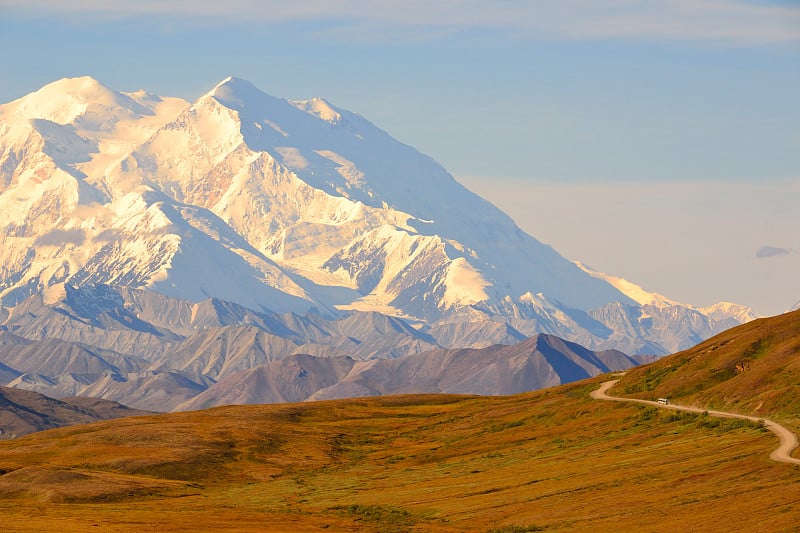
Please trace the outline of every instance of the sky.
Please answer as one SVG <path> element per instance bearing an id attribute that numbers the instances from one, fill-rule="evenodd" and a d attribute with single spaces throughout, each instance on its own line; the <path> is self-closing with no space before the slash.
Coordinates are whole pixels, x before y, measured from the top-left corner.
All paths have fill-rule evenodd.
<path id="1" fill-rule="evenodd" d="M 241 76 L 274 96 L 299 99 L 321 96 L 340 107 L 358 112 L 393 136 L 436 159 L 460 181 L 510 214 L 522 228 L 565 255 L 683 302 L 702 306 L 725 300 L 749 305 L 762 315 L 778 314 L 800 300 L 800 3 L 796 0 L 317 0 L 138 1 L 120 0 L 0 0 L 0 102 L 10 101 L 62 77 L 91 75 L 115 90 L 144 90 L 194 100 L 229 75 Z"/>

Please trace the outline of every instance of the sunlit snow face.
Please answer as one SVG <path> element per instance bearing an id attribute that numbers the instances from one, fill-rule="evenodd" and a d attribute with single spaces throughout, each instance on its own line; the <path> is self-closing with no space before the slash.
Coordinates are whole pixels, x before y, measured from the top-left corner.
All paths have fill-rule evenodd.
<path id="1" fill-rule="evenodd" d="M 83 282 L 122 283 L 196 301 L 215 296 L 254 308 L 303 313 L 310 309 L 375 311 L 433 321 L 452 316 L 467 320 L 512 316 L 523 329 L 533 324 L 599 345 L 608 341 L 605 333 L 633 320 L 640 327 L 625 348 L 642 346 L 666 352 L 685 340 L 666 336 L 650 339 L 646 324 L 658 319 L 671 320 L 663 309 L 677 306 L 686 318 L 694 312 L 692 335 L 707 335 L 716 326 L 706 310 L 682 305 L 623 279 L 580 268 L 519 229 L 509 217 L 456 182 L 440 165 L 412 148 L 398 142 L 362 118 L 317 99 L 297 103 L 266 95 L 244 80 L 229 78 L 190 105 L 135 92 L 144 112 L 107 130 L 84 133 L 73 124 L 57 125 L 49 120 L 34 131 L 30 122 L 12 122 L 22 133 L 11 141 L 37 139 L 38 159 L 26 160 L 11 193 L 0 196 L 9 208 L 0 212 L 13 231 L 27 239 L 3 250 L 11 269 L 19 272 L 25 286 L 52 285 L 73 279 Z M 36 268 L 31 268 L 24 252 L 39 239 Z M 712 313 L 730 316 L 734 308 L 717 308 Z M 34 212 L 39 226 L 22 224 Z M 645 311 L 636 302 L 654 307 Z M 122 123 L 133 133 L 127 138 Z"/>

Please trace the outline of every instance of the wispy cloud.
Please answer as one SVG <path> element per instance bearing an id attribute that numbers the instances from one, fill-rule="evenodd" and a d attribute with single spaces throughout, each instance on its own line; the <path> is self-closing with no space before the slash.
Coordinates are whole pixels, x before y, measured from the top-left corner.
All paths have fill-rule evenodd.
<path id="1" fill-rule="evenodd" d="M 82 229 L 70 229 L 68 230 L 54 229 L 49 232 L 37 238 L 35 244 L 37 246 L 60 246 L 68 244 L 72 244 L 78 246 L 84 243 L 86 239 L 86 232 Z"/>
<path id="2" fill-rule="evenodd" d="M 514 32 L 524 37 L 574 39 L 601 38 L 633 38 L 741 44 L 759 44 L 800 42 L 800 5 L 749 0 L 443 0 L 433 2 L 426 0 L 304 0 L 293 2 L 281 0 L 229 0 L 225 2 L 205 0 L 177 0 L 166 2 L 159 0 L 77 0 L 69 2 L 58 0 L 1 0 L 0 7 L 14 8 L 19 12 L 47 16 L 70 14 L 118 17 L 141 16 L 172 16 L 209 19 L 228 22 L 240 20 L 270 23 L 293 21 L 330 21 L 341 27 L 354 27 L 375 34 L 379 31 L 393 29 L 389 33 L 395 40 L 399 30 L 415 40 L 423 33 L 438 34 L 444 30 L 487 29 Z"/>
<path id="3" fill-rule="evenodd" d="M 104 243 L 113 242 L 119 239 L 121 235 L 121 231 L 114 229 L 106 229 L 96 235 L 93 239 L 95 242 L 99 242 Z"/>
<path id="4" fill-rule="evenodd" d="M 756 252 L 756 258 L 769 258 L 773 257 L 790 255 L 792 250 L 785 248 L 765 245 L 758 248 Z"/>

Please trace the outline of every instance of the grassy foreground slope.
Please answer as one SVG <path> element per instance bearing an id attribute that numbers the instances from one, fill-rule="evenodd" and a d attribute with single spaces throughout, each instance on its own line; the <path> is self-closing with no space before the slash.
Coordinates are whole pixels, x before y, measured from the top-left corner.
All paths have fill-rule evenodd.
<path id="1" fill-rule="evenodd" d="M 591 400 L 588 395 L 604 379 L 596 379 L 512 397 L 406 396 L 267 406 L 231 406 L 202 411 L 140 417 L 48 431 L 0 444 L 0 522 L 14 530 L 107 531 L 195 531 L 199 529 L 270 531 L 483 532 L 560 531 L 793 531 L 800 516 L 800 467 L 771 462 L 767 455 L 778 442 L 763 429 L 733 420 L 711 425 L 702 415 L 680 415 L 650 407 Z"/>
<path id="2" fill-rule="evenodd" d="M 679 403 L 773 418 L 783 422 L 794 430 L 800 430 L 800 310 L 774 317 L 758 320 L 730 329 L 688 350 L 663 358 L 652 364 L 631 370 L 611 392 L 612 394 L 649 399 L 660 397 L 668 397 Z"/>

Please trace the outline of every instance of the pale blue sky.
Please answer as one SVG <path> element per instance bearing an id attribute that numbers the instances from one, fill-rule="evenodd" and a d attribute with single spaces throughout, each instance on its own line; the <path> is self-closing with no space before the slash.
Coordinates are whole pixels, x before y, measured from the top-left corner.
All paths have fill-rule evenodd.
<path id="1" fill-rule="evenodd" d="M 630 279 L 676 299 L 703 305 L 722 298 L 752 305 L 762 313 L 778 313 L 800 298 L 800 211 L 786 208 L 777 219 L 772 204 L 781 202 L 800 175 L 800 10 L 797 1 L 691 0 L 405 0 L 226 1 L 0 0 L 0 102 L 9 101 L 60 77 L 89 74 L 116 90 L 146 89 L 193 100 L 229 74 L 242 76 L 273 95 L 294 98 L 322 96 L 337 105 L 360 113 L 397 138 L 434 157 L 452 173 L 505 209 L 527 198 L 530 206 L 511 213 L 523 227 L 571 257 Z M 709 195 L 728 184 L 759 186 L 759 197 L 744 208 L 739 201 L 708 200 L 716 215 L 708 220 L 702 198 L 681 204 L 679 191 Z M 713 243 L 696 234 L 672 235 L 685 246 L 674 250 L 664 244 L 667 216 L 683 217 L 675 232 L 695 221 L 719 226 Z M 689 273 L 650 259 L 666 247 L 696 267 Z M 638 201 L 650 206 L 651 220 L 640 220 L 643 206 L 615 200 L 626 183 L 635 185 Z M 744 238 L 738 226 L 747 219 L 772 220 L 761 232 Z M 731 257 L 742 257 L 735 280 L 720 279 L 719 270 L 731 267 Z M 623 221 L 654 226 L 649 234 L 641 228 L 612 232 Z M 785 249 L 790 253 L 755 258 L 761 246 Z M 592 215 L 580 214 L 586 225 L 575 225 L 567 213 L 579 207 Z M 703 248 L 717 247 L 718 254 L 700 254 Z"/>

